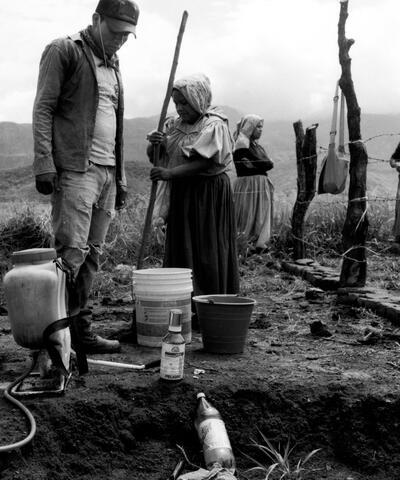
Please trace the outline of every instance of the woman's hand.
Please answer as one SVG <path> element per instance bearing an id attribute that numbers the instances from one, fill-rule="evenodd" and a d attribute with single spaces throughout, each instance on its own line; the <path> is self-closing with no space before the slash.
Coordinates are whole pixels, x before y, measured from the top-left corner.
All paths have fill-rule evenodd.
<path id="1" fill-rule="evenodd" d="M 151 169 L 150 174 L 150 178 L 152 181 L 165 180 L 170 180 L 172 177 L 171 170 L 166 168 L 160 167 L 155 167 Z"/>
<path id="2" fill-rule="evenodd" d="M 161 132 L 157 130 L 153 130 L 147 134 L 147 140 L 153 145 L 161 144 L 165 144 L 166 137 L 165 133 Z"/>
<path id="3" fill-rule="evenodd" d="M 154 131 L 149 132 L 146 137 L 149 142 L 147 146 L 146 152 L 151 163 L 154 163 L 154 157 L 155 147 L 156 145 L 160 147 L 161 151 L 165 151 L 166 143 L 166 134 L 157 130 L 152 130 Z"/>

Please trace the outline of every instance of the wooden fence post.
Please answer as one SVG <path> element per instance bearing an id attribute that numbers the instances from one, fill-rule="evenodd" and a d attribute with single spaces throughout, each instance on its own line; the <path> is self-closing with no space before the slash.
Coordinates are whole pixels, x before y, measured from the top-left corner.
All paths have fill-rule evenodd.
<path id="1" fill-rule="evenodd" d="M 310 203 L 314 197 L 316 190 L 316 171 L 317 167 L 316 140 L 316 130 L 319 124 L 315 124 L 306 129 L 305 135 L 302 123 L 300 120 L 293 124 L 296 137 L 297 178 L 297 196 L 292 215 L 292 232 L 294 244 L 294 250 L 293 255 L 295 260 L 305 257 L 306 247 L 304 243 L 304 218 Z"/>
<path id="2" fill-rule="evenodd" d="M 340 279 L 341 285 L 345 287 L 365 287 L 367 267 L 365 243 L 368 231 L 367 202 L 366 191 L 366 179 L 368 156 L 365 146 L 361 139 L 360 122 L 360 108 L 358 104 L 351 73 L 351 59 L 348 52 L 355 40 L 345 38 L 345 26 L 348 15 L 348 0 L 341 0 L 338 29 L 339 60 L 342 72 L 339 84 L 345 97 L 347 106 L 347 117 L 349 137 L 350 165 L 350 177 L 348 203 L 346 217 L 342 233 L 342 239 L 344 251 Z"/>

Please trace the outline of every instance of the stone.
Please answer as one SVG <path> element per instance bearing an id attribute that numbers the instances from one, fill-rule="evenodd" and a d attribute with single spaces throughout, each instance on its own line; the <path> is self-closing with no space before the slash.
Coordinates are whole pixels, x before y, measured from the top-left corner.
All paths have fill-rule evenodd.
<path id="1" fill-rule="evenodd" d="M 324 297 L 325 293 L 322 289 L 318 288 L 309 288 L 311 289 L 307 289 L 305 293 L 305 298 L 308 300 L 312 300 L 321 299 Z"/>

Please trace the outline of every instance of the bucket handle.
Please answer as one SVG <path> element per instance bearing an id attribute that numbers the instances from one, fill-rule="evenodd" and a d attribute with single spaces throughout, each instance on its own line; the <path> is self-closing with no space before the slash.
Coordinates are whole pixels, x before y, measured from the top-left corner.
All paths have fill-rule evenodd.
<path id="1" fill-rule="evenodd" d="M 207 300 L 209 304 L 213 304 L 217 303 L 211 298 L 208 298 Z M 240 294 L 236 294 L 233 296 L 238 297 L 240 296 Z"/>

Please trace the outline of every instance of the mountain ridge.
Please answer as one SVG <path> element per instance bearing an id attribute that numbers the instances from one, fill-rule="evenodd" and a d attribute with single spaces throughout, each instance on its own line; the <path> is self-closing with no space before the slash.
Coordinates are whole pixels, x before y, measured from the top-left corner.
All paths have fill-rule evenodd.
<path id="1" fill-rule="evenodd" d="M 361 129 L 369 157 L 368 174 L 368 189 L 376 194 L 394 196 L 397 188 L 398 175 L 390 167 L 388 161 L 400 139 L 400 114 L 362 114 L 361 119 Z M 1 184 L 7 190 L 1 195 L 0 200 L 5 197 L 18 197 L 19 193 L 29 197 L 33 194 L 33 175 L 30 167 L 33 161 L 33 140 L 31 123 L 0 122 L 0 169 L 3 178 L 7 170 L 8 186 Z M 269 174 L 278 195 L 289 196 L 293 195 L 296 189 L 296 172 L 295 137 L 292 123 L 281 120 L 264 122 L 264 129 L 260 142 L 266 149 L 274 162 L 274 168 Z M 124 153 L 129 173 L 131 188 L 135 191 L 142 191 L 141 185 L 149 172 L 150 166 L 146 155 L 147 133 L 157 127 L 159 117 L 155 115 L 147 117 L 138 117 L 124 120 Z M 325 152 L 329 142 L 330 118 L 326 117 L 319 120 L 308 116 L 302 121 L 304 128 L 317 123 L 318 167 L 319 172 Z M 243 114 L 230 106 L 221 106 L 229 121 L 231 133 Z M 15 188 L 19 188 L 20 192 L 11 192 Z M 135 175 L 135 170 L 140 170 L 139 174 Z M 17 172 L 22 168 L 23 172 Z"/>

